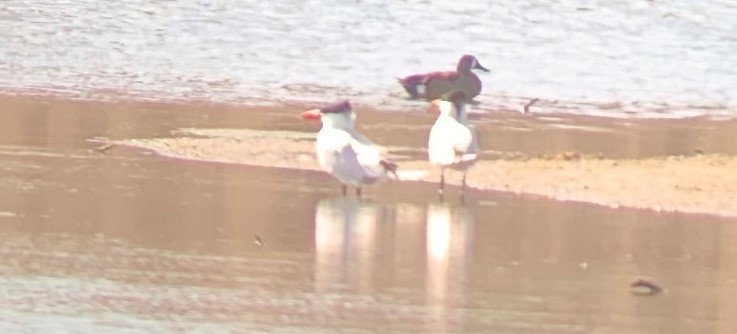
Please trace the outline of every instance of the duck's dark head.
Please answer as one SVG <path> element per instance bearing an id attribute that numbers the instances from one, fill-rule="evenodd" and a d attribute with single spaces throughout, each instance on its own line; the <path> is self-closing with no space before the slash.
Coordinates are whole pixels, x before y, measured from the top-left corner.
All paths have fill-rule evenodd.
<path id="1" fill-rule="evenodd" d="M 457 71 L 460 72 L 469 71 L 473 69 L 478 69 L 486 72 L 490 72 L 490 70 L 479 63 L 478 59 L 472 55 L 466 54 L 461 57 L 457 65 Z"/>

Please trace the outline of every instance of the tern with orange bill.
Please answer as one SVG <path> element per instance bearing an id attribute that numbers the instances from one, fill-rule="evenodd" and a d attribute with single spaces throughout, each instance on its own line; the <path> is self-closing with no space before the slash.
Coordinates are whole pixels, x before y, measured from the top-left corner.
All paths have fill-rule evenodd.
<path id="1" fill-rule="evenodd" d="M 352 108 L 348 100 L 330 104 L 317 109 L 308 110 L 302 113 L 302 119 L 320 120 L 323 125 L 316 138 L 316 150 L 317 160 L 320 167 L 336 178 L 342 184 L 342 193 L 346 194 L 348 186 L 356 187 L 356 194 L 360 196 L 362 186 L 374 184 L 390 175 L 396 178 L 397 164 L 383 157 L 381 149 L 370 140 L 355 129 L 356 115 Z"/>
<path id="2" fill-rule="evenodd" d="M 478 158 L 478 148 L 476 131 L 468 123 L 467 97 L 463 91 L 455 91 L 444 95 L 441 99 L 432 100 L 433 107 L 439 109 L 439 115 L 430 132 L 428 143 L 428 156 L 431 164 L 440 167 L 441 171 L 438 193 L 443 196 L 445 181 L 445 170 L 449 168 L 456 171 L 463 171 L 462 190 L 465 195 L 466 175 L 469 168 L 474 165 Z"/>

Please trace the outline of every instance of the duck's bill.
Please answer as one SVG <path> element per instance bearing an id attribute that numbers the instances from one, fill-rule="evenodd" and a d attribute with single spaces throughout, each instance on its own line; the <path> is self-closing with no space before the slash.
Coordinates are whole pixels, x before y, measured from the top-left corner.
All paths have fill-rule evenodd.
<path id="1" fill-rule="evenodd" d="M 486 72 L 490 72 L 490 69 L 489 69 L 485 67 L 479 63 L 475 63 L 477 64 L 473 67 L 476 69 L 478 69 Z"/>
<path id="2" fill-rule="evenodd" d="M 310 109 L 312 110 L 308 110 L 301 113 L 301 117 L 302 119 L 311 120 L 320 120 L 321 116 L 321 114 L 320 109 Z"/>

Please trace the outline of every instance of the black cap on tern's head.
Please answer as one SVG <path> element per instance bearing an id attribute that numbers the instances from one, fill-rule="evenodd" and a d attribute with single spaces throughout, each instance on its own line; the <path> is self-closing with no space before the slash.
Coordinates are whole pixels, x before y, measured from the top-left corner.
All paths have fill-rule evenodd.
<path id="1" fill-rule="evenodd" d="M 441 101 L 442 100 L 455 103 L 463 103 L 467 102 L 467 98 L 466 94 L 462 91 L 461 90 L 457 90 L 455 91 L 449 92 L 445 94 L 441 97 Z"/>
<path id="2" fill-rule="evenodd" d="M 319 109 L 321 113 L 339 113 L 351 111 L 351 106 L 349 101 L 348 100 L 345 100 L 337 102 L 330 104 L 329 104 L 320 108 Z"/>
<path id="3" fill-rule="evenodd" d="M 351 111 L 351 106 L 348 100 L 341 101 L 326 105 L 318 109 L 313 109 L 305 111 L 301 115 L 303 119 L 312 120 L 320 120 L 322 114 L 333 114 L 349 112 Z"/>
<path id="4" fill-rule="evenodd" d="M 451 102 L 454 106 L 456 110 L 456 113 L 460 113 L 464 106 L 467 101 L 467 96 L 463 91 L 457 90 L 455 91 L 449 92 L 445 94 L 441 97 L 441 100 Z"/>

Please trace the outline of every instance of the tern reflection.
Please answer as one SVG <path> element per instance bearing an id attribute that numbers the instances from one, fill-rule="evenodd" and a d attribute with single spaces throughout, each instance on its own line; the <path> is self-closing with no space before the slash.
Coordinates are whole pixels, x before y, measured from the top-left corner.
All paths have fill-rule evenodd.
<path id="1" fill-rule="evenodd" d="M 380 221 L 381 213 L 381 207 L 375 204 L 363 202 L 355 198 L 345 197 L 321 200 L 317 206 L 315 221 L 316 267 L 315 271 L 316 289 L 321 292 L 326 292 L 347 285 L 362 292 L 371 290 L 371 280 L 374 268 L 374 259 L 377 225 Z"/>
<path id="2" fill-rule="evenodd" d="M 468 258 L 471 256 L 474 218 L 470 211 L 463 207 L 452 207 L 445 203 L 430 203 L 427 212 L 427 264 L 428 268 L 427 291 L 427 296 L 430 303 L 436 305 L 447 305 L 451 294 L 462 296 Z"/>

